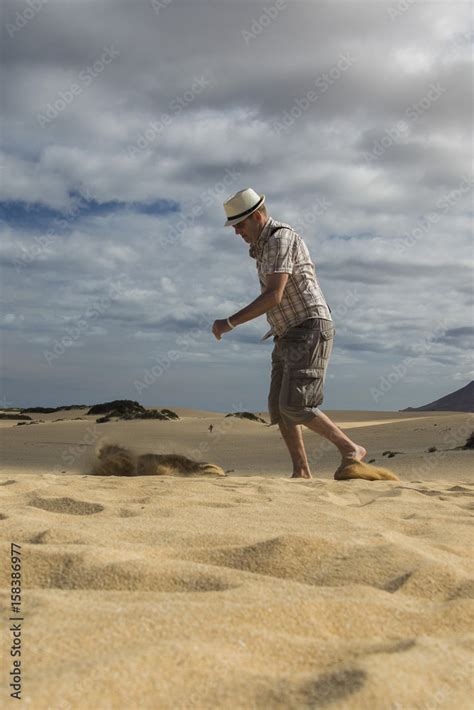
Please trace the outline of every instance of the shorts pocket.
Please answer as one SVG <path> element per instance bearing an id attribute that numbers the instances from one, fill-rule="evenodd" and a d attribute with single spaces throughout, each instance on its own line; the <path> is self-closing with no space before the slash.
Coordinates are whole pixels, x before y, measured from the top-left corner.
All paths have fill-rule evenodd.
<path id="1" fill-rule="evenodd" d="M 306 329 L 296 329 L 292 328 L 287 331 L 283 337 L 286 340 L 290 342 L 303 342 L 308 340 L 309 334 L 311 332 Z"/>
<path id="2" fill-rule="evenodd" d="M 289 377 L 289 393 L 288 402 L 290 406 L 301 407 L 317 407 L 323 400 L 323 380 L 324 368 L 312 368 L 310 369 L 298 369 L 290 370 Z"/>
<path id="3" fill-rule="evenodd" d="M 329 340 L 333 338 L 334 336 L 334 329 L 329 330 L 321 331 L 320 330 L 320 335 L 323 340 Z"/>
<path id="4" fill-rule="evenodd" d="M 334 335 L 334 330 L 332 327 L 331 329 L 322 331 L 319 332 L 319 338 L 317 348 L 315 353 L 316 359 L 318 365 L 324 365 L 328 360 L 332 350 Z"/>

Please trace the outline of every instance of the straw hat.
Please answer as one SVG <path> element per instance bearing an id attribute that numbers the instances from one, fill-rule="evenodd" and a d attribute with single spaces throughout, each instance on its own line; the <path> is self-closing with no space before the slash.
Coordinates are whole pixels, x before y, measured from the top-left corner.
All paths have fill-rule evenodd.
<path id="1" fill-rule="evenodd" d="M 224 226 L 233 226 L 247 217 L 259 208 L 265 202 L 265 195 L 259 195 L 251 188 L 247 188 L 236 193 L 224 202 L 224 208 L 227 218 Z"/>

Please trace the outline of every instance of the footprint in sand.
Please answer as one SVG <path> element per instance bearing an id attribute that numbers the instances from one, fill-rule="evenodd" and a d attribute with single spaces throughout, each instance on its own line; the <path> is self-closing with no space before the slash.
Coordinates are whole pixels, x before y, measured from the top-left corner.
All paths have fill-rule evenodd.
<path id="1" fill-rule="evenodd" d="M 458 485 L 456 485 L 446 489 L 450 492 L 460 494 L 467 496 L 474 496 L 474 491 L 464 486 Z"/>
<path id="2" fill-rule="evenodd" d="M 365 671 L 355 668 L 326 673 L 311 681 L 306 682 L 298 688 L 295 689 L 296 693 L 300 692 L 304 699 L 304 707 L 309 707 L 314 708 L 326 706 L 336 702 L 345 700 L 353 694 L 362 689 L 365 683 L 367 675 Z"/>
<path id="3" fill-rule="evenodd" d="M 42 544 L 46 542 L 50 531 L 49 530 L 45 530 L 45 531 L 40 532 L 30 537 L 28 541 L 29 543 L 34 544 Z"/>
<path id="4" fill-rule="evenodd" d="M 389 490 L 374 491 L 374 489 L 370 490 L 362 491 L 355 496 L 360 500 L 356 503 L 346 503 L 350 507 L 364 507 L 372 504 L 387 498 L 397 497 L 401 495 L 401 488 L 397 487 Z"/>
<path id="5" fill-rule="evenodd" d="M 331 672 L 327 672 L 303 682 L 288 682 L 285 678 L 285 683 L 282 684 L 281 679 L 277 678 L 273 687 L 261 693 L 261 707 L 322 708 L 338 703 L 338 707 L 349 706 L 343 703 L 351 696 L 359 691 L 364 687 L 367 677 L 367 673 L 359 668 L 345 668 Z"/>
<path id="6" fill-rule="evenodd" d="M 466 599 L 474 599 L 474 580 L 469 579 L 460 583 L 447 600 Z"/>
<path id="7" fill-rule="evenodd" d="M 417 489 L 415 488 L 411 490 L 414 490 L 424 495 L 429 496 L 438 496 L 442 495 L 442 491 L 431 489 L 427 489 L 425 488 L 421 489 L 421 488 Z"/>
<path id="8" fill-rule="evenodd" d="M 43 549 L 38 546 L 29 550 L 29 588 L 98 590 L 181 593 L 194 593 L 223 592 L 237 588 L 239 585 L 221 575 L 209 573 L 201 570 L 192 570 L 178 562 L 168 562 L 157 568 L 156 563 L 145 560 L 137 560 L 134 555 L 131 559 L 113 559 L 113 552 L 102 550 L 103 558 L 99 559 L 87 551 L 81 552 L 71 552 Z M 106 559 L 108 554 L 112 559 Z"/>
<path id="9" fill-rule="evenodd" d="M 378 653 L 388 654 L 404 652 L 413 648 L 416 644 L 416 640 L 412 638 L 402 639 L 403 640 L 390 641 L 386 643 L 378 644 L 370 647 L 369 649 L 365 650 L 365 654 L 380 654 Z"/>
<path id="10" fill-rule="evenodd" d="M 118 514 L 118 517 L 124 518 L 137 517 L 141 515 L 141 513 L 135 510 L 127 509 L 121 509 Z"/>
<path id="11" fill-rule="evenodd" d="M 409 571 L 393 579 L 388 582 L 382 587 L 384 591 L 391 593 L 398 591 L 408 580 L 412 576 L 413 572 Z"/>
<path id="12" fill-rule="evenodd" d="M 68 497 L 54 498 L 40 498 L 38 497 L 31 501 L 28 505 L 51 512 L 75 515 L 89 515 L 101 512 L 105 509 L 103 505 L 73 499 Z"/>

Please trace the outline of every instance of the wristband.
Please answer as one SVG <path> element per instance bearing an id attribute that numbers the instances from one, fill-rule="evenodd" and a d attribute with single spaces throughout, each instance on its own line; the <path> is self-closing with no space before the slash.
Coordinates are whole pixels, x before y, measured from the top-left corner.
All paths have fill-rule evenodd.
<path id="1" fill-rule="evenodd" d="M 228 316 L 226 320 L 227 322 L 227 323 L 231 329 L 234 329 L 235 327 L 236 326 L 232 325 L 229 319 L 229 318 Z"/>

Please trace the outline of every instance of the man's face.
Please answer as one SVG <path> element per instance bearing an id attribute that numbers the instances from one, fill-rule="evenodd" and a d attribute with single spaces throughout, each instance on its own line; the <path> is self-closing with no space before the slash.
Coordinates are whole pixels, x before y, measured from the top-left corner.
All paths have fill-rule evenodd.
<path id="1" fill-rule="evenodd" d="M 254 213 L 233 226 L 235 233 L 243 238 L 246 243 L 251 244 L 255 243 L 262 229 L 257 213 Z"/>

